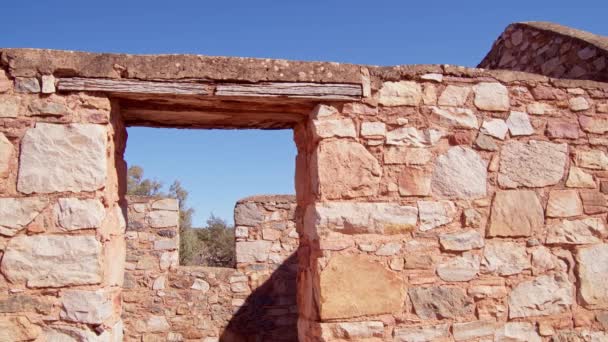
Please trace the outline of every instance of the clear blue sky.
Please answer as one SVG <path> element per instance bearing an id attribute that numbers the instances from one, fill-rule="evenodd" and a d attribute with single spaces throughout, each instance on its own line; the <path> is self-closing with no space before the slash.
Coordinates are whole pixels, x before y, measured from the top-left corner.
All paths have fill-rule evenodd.
<path id="1" fill-rule="evenodd" d="M 496 37 L 510 22 L 535 20 L 552 21 L 608 36 L 608 1 L 515 0 L 507 1 L 357 1 L 265 1 L 200 1 L 112 1 L 30 1 L 4 0 L 0 5 L 0 47 L 30 47 L 125 53 L 182 53 L 333 61 L 381 65 L 442 63 L 474 66 L 482 59 Z M 244 196 L 261 193 L 293 193 L 293 180 L 295 149 L 290 131 L 197 131 L 130 128 L 126 158 L 129 163 L 143 165 L 147 176 L 157 178 L 167 184 L 178 178 L 191 193 L 190 204 L 196 209 L 195 224 L 200 226 L 211 212 L 231 221 L 234 202 Z"/>

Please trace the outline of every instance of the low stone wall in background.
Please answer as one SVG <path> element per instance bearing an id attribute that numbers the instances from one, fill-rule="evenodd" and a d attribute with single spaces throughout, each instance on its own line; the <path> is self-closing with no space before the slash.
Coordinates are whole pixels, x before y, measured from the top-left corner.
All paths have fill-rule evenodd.
<path id="1" fill-rule="evenodd" d="M 179 216 L 177 200 L 145 197 L 128 197 L 127 260 L 123 297 L 123 315 L 126 341 L 297 341 L 297 325 L 296 286 L 297 262 L 294 254 L 298 244 L 298 236 L 295 230 L 295 198 L 291 196 L 258 196 L 239 201 L 235 207 L 237 268 L 225 268 L 179 265 Z"/>

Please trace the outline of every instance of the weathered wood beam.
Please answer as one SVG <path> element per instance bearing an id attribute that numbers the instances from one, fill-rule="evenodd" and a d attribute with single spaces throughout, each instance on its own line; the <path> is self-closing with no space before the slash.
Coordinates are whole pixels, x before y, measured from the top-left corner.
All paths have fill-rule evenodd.
<path id="1" fill-rule="evenodd" d="M 218 97 L 256 97 L 261 98 L 276 97 L 297 99 L 332 100 L 340 101 L 357 100 L 362 97 L 362 87 L 358 84 L 332 83 L 269 82 L 257 83 L 215 83 L 215 92 L 213 92 L 213 84 L 205 83 L 167 82 L 117 79 L 82 78 L 58 78 L 57 89 L 61 91 L 94 91 L 118 94 L 149 95 L 214 95 Z"/>
<path id="2" fill-rule="evenodd" d="M 150 94 L 193 95 L 210 95 L 210 86 L 206 84 L 196 83 L 166 82 L 143 81 L 139 80 L 109 79 L 85 78 L 59 78 L 57 84 L 58 91 L 93 91 L 128 94 Z"/>
<path id="3" fill-rule="evenodd" d="M 316 83 L 280 82 L 267 82 L 263 83 L 258 83 L 246 84 L 242 83 L 220 84 L 217 85 L 215 95 L 220 96 L 245 97 L 277 97 L 300 98 L 336 100 L 356 100 L 362 98 L 362 88 L 360 84 Z"/>

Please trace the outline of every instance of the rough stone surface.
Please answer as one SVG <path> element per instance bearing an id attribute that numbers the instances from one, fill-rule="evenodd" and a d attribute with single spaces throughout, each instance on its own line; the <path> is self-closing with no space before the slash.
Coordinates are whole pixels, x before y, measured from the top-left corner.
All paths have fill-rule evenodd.
<path id="1" fill-rule="evenodd" d="M 480 248 L 484 246 L 484 239 L 478 231 L 472 230 L 467 231 L 447 234 L 442 234 L 439 236 L 441 247 L 446 250 L 451 251 L 465 251 Z"/>
<path id="2" fill-rule="evenodd" d="M 600 243 L 604 238 L 608 237 L 608 230 L 600 218 L 585 218 L 578 220 L 564 220 L 556 224 L 549 226 L 546 241 L 549 244 L 585 244 Z"/>
<path id="3" fill-rule="evenodd" d="M 35 197 L 28 198 L 0 198 L 0 216 L 2 219 L 0 222 L 0 235 L 13 236 L 23 229 L 47 206 L 48 202 L 46 199 Z"/>
<path id="4" fill-rule="evenodd" d="M 481 337 L 494 335 L 495 330 L 497 325 L 495 321 L 489 320 L 483 321 L 477 321 L 465 323 L 455 323 L 453 326 L 453 333 L 455 341 L 464 341 L 473 339 Z"/>
<path id="5" fill-rule="evenodd" d="M 58 287 L 70 285 L 98 284 L 101 280 L 101 267 L 99 258 L 101 253 L 101 244 L 92 236 L 69 236 L 47 235 L 35 235 L 33 236 L 18 236 L 11 239 L 6 249 L 1 266 L 2 273 L 12 282 L 25 282 L 28 287 Z"/>
<path id="6" fill-rule="evenodd" d="M 346 234 L 368 233 L 383 234 L 393 234 L 406 233 L 412 231 L 416 225 L 418 214 L 418 208 L 411 206 L 402 206 L 395 203 L 364 203 L 342 202 L 324 202 L 309 207 L 306 212 L 306 216 L 305 220 L 306 224 L 314 225 L 319 229 L 327 228 L 333 230 Z"/>
<path id="7" fill-rule="evenodd" d="M 420 230 L 425 231 L 447 224 L 453 221 L 456 210 L 452 201 L 418 201 L 418 208 L 420 220 Z"/>
<path id="8" fill-rule="evenodd" d="M 160 199 L 152 203 L 151 208 L 155 210 L 164 210 L 175 211 L 179 210 L 179 201 L 175 199 L 171 198 L 166 198 L 164 199 Z"/>
<path id="9" fill-rule="evenodd" d="M 255 226 L 263 221 L 263 217 L 257 207 L 254 203 L 244 203 L 244 204 L 237 206 L 234 213 L 235 219 L 235 224 L 241 226 Z"/>
<path id="10" fill-rule="evenodd" d="M 569 122 L 549 121 L 547 125 L 547 129 L 546 132 L 548 137 L 555 139 L 579 139 L 579 131 L 578 124 Z"/>
<path id="11" fill-rule="evenodd" d="M 414 127 L 404 127 L 396 129 L 387 132 L 386 139 L 386 143 L 389 145 L 418 147 L 424 147 L 433 146 L 438 143 L 438 142 L 444 134 L 442 131 L 434 129 L 418 129 Z"/>
<path id="12" fill-rule="evenodd" d="M 241 263 L 250 262 L 263 262 L 267 260 L 272 245 L 271 241 L 258 240 L 260 241 L 237 241 L 236 246 L 237 262 Z"/>
<path id="13" fill-rule="evenodd" d="M 488 230 L 488 236 L 512 237 L 523 236 L 529 236 L 544 225 L 544 212 L 539 199 L 534 191 L 524 190 L 511 190 L 509 191 L 500 191 L 496 193 L 492 205 L 492 209 L 490 219 L 490 224 Z"/>
<path id="14" fill-rule="evenodd" d="M 576 259 L 578 263 L 577 274 L 580 280 L 579 291 L 579 297 L 582 299 L 584 306 L 590 309 L 608 309 L 608 282 L 606 282 L 606 274 L 608 274 L 608 244 L 601 243 L 589 246 L 581 247 L 577 250 Z"/>
<path id="15" fill-rule="evenodd" d="M 605 197 L 602 193 L 598 191 L 589 190 L 580 191 L 580 196 L 582 200 L 583 210 L 585 214 L 592 215 L 597 214 L 604 213 L 608 212 L 608 202 Z"/>
<path id="16" fill-rule="evenodd" d="M 585 132 L 597 134 L 603 134 L 608 132 L 608 117 L 601 117 L 581 115 L 579 118 L 579 122 L 581 127 Z"/>
<path id="17" fill-rule="evenodd" d="M 354 340 L 359 339 L 371 338 L 378 337 L 382 337 L 384 330 L 384 326 L 382 322 L 378 321 L 371 321 L 367 322 L 345 322 L 336 324 L 333 333 L 334 337 Z"/>
<path id="18" fill-rule="evenodd" d="M 575 97 L 570 99 L 569 102 L 569 106 L 571 110 L 575 112 L 582 111 L 586 110 L 590 108 L 590 106 L 587 100 L 583 97 L 578 96 L 580 97 Z"/>
<path id="19" fill-rule="evenodd" d="M 573 304 L 572 285 L 565 274 L 556 274 L 552 275 L 544 275 L 537 277 L 533 280 L 521 282 L 514 288 L 509 297 L 509 318 L 520 318 L 558 314 L 567 310 L 569 306 Z"/>
<path id="20" fill-rule="evenodd" d="M 526 109 L 530 114 L 539 115 L 551 115 L 555 114 L 557 110 L 551 105 L 547 103 L 543 102 L 531 102 L 526 108 Z"/>
<path id="21" fill-rule="evenodd" d="M 525 322 L 508 322 L 501 328 L 496 331 L 494 339 L 495 342 L 543 342 L 541 337 L 536 330 L 535 326 L 533 324 Z"/>
<path id="22" fill-rule="evenodd" d="M 429 149 L 421 148 L 414 148 L 398 146 L 391 146 L 386 148 L 384 152 L 384 164 L 396 164 L 419 165 L 424 165 L 428 163 L 432 158 L 432 154 Z"/>
<path id="23" fill-rule="evenodd" d="M 405 299 L 405 293 L 402 281 L 397 275 L 391 272 L 378 263 L 361 256 L 345 256 L 337 255 L 332 258 L 320 275 L 320 313 L 321 319 L 327 319 L 348 318 L 369 315 L 376 315 L 397 312 L 401 309 Z"/>
<path id="24" fill-rule="evenodd" d="M 529 257 L 526 253 L 525 247 L 514 242 L 494 240 L 489 240 L 486 244 L 484 248 L 482 264 L 484 271 L 495 273 L 502 276 L 507 276 L 521 273 L 523 270 L 531 267 Z"/>
<path id="25" fill-rule="evenodd" d="M 498 151 L 499 149 L 498 145 L 496 143 L 492 138 L 484 134 L 480 133 L 475 141 L 475 144 L 479 149 L 487 151 Z"/>
<path id="26" fill-rule="evenodd" d="M 484 197 L 487 191 L 486 186 L 487 172 L 487 168 L 486 164 L 476 152 L 468 148 L 459 146 L 450 148 L 447 153 L 438 157 L 435 163 L 434 171 L 432 179 L 432 192 L 438 195 L 449 198 L 468 199 L 472 199 Z"/>
<path id="27" fill-rule="evenodd" d="M 448 126 L 459 128 L 476 129 L 479 127 L 479 124 L 476 116 L 471 109 L 463 108 L 446 108 L 432 107 L 432 111 L 434 115 L 438 118 L 439 122 L 444 123 Z"/>
<path id="28" fill-rule="evenodd" d="M 595 170 L 608 170 L 608 155 L 604 152 L 600 150 L 587 150 L 585 151 L 577 151 L 575 157 L 575 161 L 578 166 L 584 168 Z"/>
<path id="29" fill-rule="evenodd" d="M 453 85 L 448 85 L 441 94 L 438 100 L 438 104 L 441 106 L 456 106 L 456 107 L 464 105 L 471 91 L 470 87 L 457 86 Z"/>
<path id="30" fill-rule="evenodd" d="M 500 119 L 490 119 L 484 121 L 481 127 L 480 131 L 485 134 L 501 140 L 504 140 L 509 129 L 509 127 L 505 121 Z"/>
<path id="31" fill-rule="evenodd" d="M 67 191 L 94 191 L 104 186 L 107 172 L 106 149 L 106 133 L 103 126 L 90 124 L 75 124 L 63 125 L 43 123 L 37 123 L 35 128 L 28 129 L 22 141 L 20 161 L 17 186 L 19 191 L 27 194 L 34 193 L 47 193 Z"/>
<path id="32" fill-rule="evenodd" d="M 111 317 L 113 310 L 113 297 L 108 291 L 102 290 L 93 291 L 77 290 L 67 290 L 62 293 L 62 307 L 61 318 L 65 320 L 82 323 L 91 324 L 101 324 Z"/>
<path id="33" fill-rule="evenodd" d="M 401 244 L 397 242 L 388 242 L 379 247 L 375 254 L 379 256 L 391 256 L 397 254 L 401 249 Z"/>
<path id="34" fill-rule="evenodd" d="M 385 137 L 386 135 L 386 124 L 382 122 L 364 122 L 361 126 L 361 136 L 366 137 Z"/>
<path id="35" fill-rule="evenodd" d="M 15 80 L 15 91 L 19 93 L 38 93 L 41 91 L 40 84 L 37 78 L 29 77 L 16 77 Z"/>
<path id="36" fill-rule="evenodd" d="M 105 217 L 105 209 L 103 205 L 99 200 L 93 199 L 85 199 L 83 200 L 75 198 L 60 198 L 54 208 L 54 212 L 56 223 L 63 228 L 67 230 L 74 230 L 100 227 Z"/>
<path id="37" fill-rule="evenodd" d="M 32 324 L 28 318 L 23 316 L 7 316 L 5 317 L 0 317 L 0 341 L 15 341 L 13 342 L 30 341 L 36 339 L 40 335 L 41 331 L 40 326 Z"/>
<path id="38" fill-rule="evenodd" d="M 351 198 L 373 195 L 378 191 L 382 170 L 376 158 L 367 151 L 363 145 L 353 142 L 341 140 L 321 142 L 313 157 L 315 161 L 313 164 L 316 169 L 317 180 L 312 182 L 318 184 L 318 190 L 321 195 L 328 199 L 342 198 L 340 197 Z M 336 179 L 335 175 L 344 175 Z"/>
<path id="39" fill-rule="evenodd" d="M 20 103 L 17 99 L 6 97 L 0 97 L 0 118 L 16 118 L 20 113 Z"/>
<path id="40" fill-rule="evenodd" d="M 9 164 L 14 154 L 14 148 L 12 144 L 6 137 L 3 133 L 0 132 L 0 177 L 4 175 L 8 172 L 9 168 Z"/>
<path id="41" fill-rule="evenodd" d="M 512 111 L 506 121 L 506 125 L 508 126 L 511 136 L 525 136 L 534 134 L 534 129 L 531 124 L 527 113 L 523 112 Z"/>
<path id="42" fill-rule="evenodd" d="M 413 305 L 415 312 L 420 318 L 425 319 L 461 318 L 472 314 L 474 310 L 474 305 L 472 301 L 461 288 L 449 287 L 438 287 L 433 286 L 429 287 L 416 287 L 409 289 L 409 295 Z"/>
<path id="43" fill-rule="evenodd" d="M 531 140 L 527 143 L 523 143 L 518 141 L 510 141 L 505 144 L 500 155 L 500 166 L 498 178 L 498 182 L 502 187 L 512 188 L 524 186 L 527 187 L 542 187 L 556 184 L 563 178 L 568 152 L 567 144 L 556 144 L 547 142 Z"/>
<path id="44" fill-rule="evenodd" d="M 571 166 L 569 171 L 568 178 L 566 182 L 566 187 L 579 188 L 595 188 L 595 182 L 593 176 L 580 168 L 575 166 Z"/>
<path id="45" fill-rule="evenodd" d="M 547 205 L 546 213 L 548 217 L 570 217 L 579 215 L 583 213 L 583 204 L 576 190 L 555 190 L 550 192 Z"/>
<path id="46" fill-rule="evenodd" d="M 480 266 L 480 260 L 479 256 L 467 253 L 462 256 L 458 256 L 448 260 L 446 262 L 438 264 L 437 269 L 437 273 L 440 278 L 445 281 L 456 282 L 461 282 L 468 281 L 475 278 L 479 272 Z"/>
<path id="47" fill-rule="evenodd" d="M 159 210 L 155 210 L 150 212 L 145 216 L 149 224 L 154 228 L 163 228 L 175 226 L 179 223 L 179 213 L 176 211 Z"/>
<path id="48" fill-rule="evenodd" d="M 384 82 L 379 91 L 378 103 L 384 106 L 416 106 L 420 103 L 422 96 L 422 89 L 418 83 L 409 81 L 401 81 L 397 82 Z"/>
<path id="49" fill-rule="evenodd" d="M 356 131 L 354 123 L 351 119 L 336 119 L 334 120 L 312 120 L 313 126 L 313 132 L 316 139 L 323 139 L 333 137 L 345 138 L 346 137 L 356 137 Z"/>
<path id="50" fill-rule="evenodd" d="M 431 179 L 432 175 L 431 172 L 423 168 L 415 167 L 405 167 L 400 174 L 398 179 L 399 193 L 402 196 L 428 196 L 431 192 Z"/>
<path id="51" fill-rule="evenodd" d="M 449 334 L 449 324 L 433 324 L 435 325 L 412 326 L 399 327 L 395 329 L 394 336 L 394 341 L 401 342 L 416 342 L 439 341 L 448 338 Z"/>
<path id="52" fill-rule="evenodd" d="M 474 101 L 475 106 L 479 109 L 491 111 L 508 111 L 510 107 L 510 103 L 508 91 L 506 87 L 499 83 L 482 82 L 475 85 L 473 88 L 475 94 Z"/>

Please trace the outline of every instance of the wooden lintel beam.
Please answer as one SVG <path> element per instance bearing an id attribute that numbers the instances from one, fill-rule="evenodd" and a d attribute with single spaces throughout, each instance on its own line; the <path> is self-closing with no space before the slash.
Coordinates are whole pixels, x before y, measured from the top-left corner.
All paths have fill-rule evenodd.
<path id="1" fill-rule="evenodd" d="M 119 79 L 79 78 L 58 78 L 57 89 L 61 91 L 93 91 L 120 94 L 161 95 L 214 95 L 218 97 L 276 97 L 300 99 L 331 100 L 340 101 L 359 100 L 362 96 L 362 88 L 360 84 L 329 83 L 272 82 L 252 83 L 223 83 L 219 82 L 214 85 L 207 83 L 177 82 L 167 82 Z M 212 91 L 215 86 L 215 92 Z"/>
<path id="2" fill-rule="evenodd" d="M 300 98 L 316 99 L 337 100 L 359 100 L 362 96 L 362 88 L 360 84 L 320 83 L 279 82 L 266 82 L 262 83 L 254 83 L 250 84 L 240 83 L 217 84 L 215 96 L 247 97 L 277 97 Z"/>
<path id="3" fill-rule="evenodd" d="M 164 82 L 136 80 L 114 79 L 82 78 L 59 78 L 57 84 L 58 91 L 94 91 L 114 93 L 131 94 L 188 95 L 210 95 L 210 87 L 208 84 L 179 82 Z"/>

